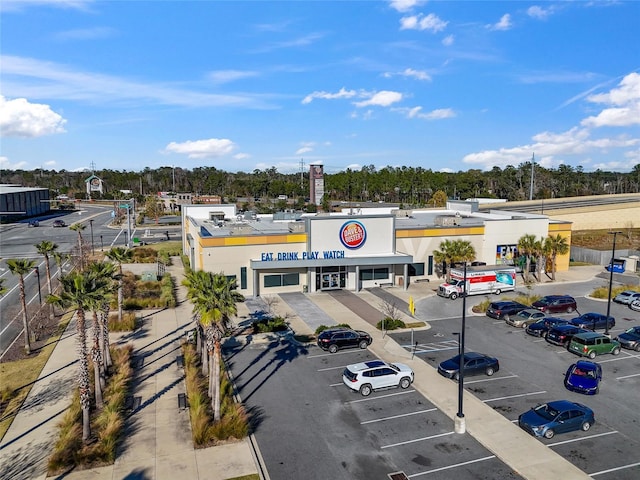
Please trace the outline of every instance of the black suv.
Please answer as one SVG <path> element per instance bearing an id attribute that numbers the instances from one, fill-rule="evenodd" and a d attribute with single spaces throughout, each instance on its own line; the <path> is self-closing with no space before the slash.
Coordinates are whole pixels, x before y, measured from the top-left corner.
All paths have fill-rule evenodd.
<path id="1" fill-rule="evenodd" d="M 546 317 L 536 321 L 536 322 L 528 325 L 525 330 L 527 334 L 537 337 L 545 337 L 550 329 L 556 326 L 566 324 L 569 322 L 566 320 L 554 317 Z"/>
<path id="2" fill-rule="evenodd" d="M 372 337 L 367 333 L 363 331 L 348 329 L 343 327 L 327 329 L 320 333 L 317 339 L 317 345 L 324 350 L 334 353 L 343 348 L 356 348 L 366 349 L 372 342 Z"/>
<path id="3" fill-rule="evenodd" d="M 576 301 L 573 297 L 566 295 L 549 295 L 543 297 L 539 300 L 534 302 L 532 305 L 533 308 L 536 308 L 548 314 L 553 313 L 571 313 L 577 309 Z"/>
<path id="4" fill-rule="evenodd" d="M 498 301 L 496 302 L 492 302 L 487 309 L 486 316 L 500 320 L 507 320 L 511 315 L 515 315 L 521 311 L 528 308 L 527 306 L 517 302 L 513 301 Z"/>
<path id="5" fill-rule="evenodd" d="M 574 335 L 588 332 L 588 330 L 583 329 L 574 325 L 568 323 L 553 327 L 549 330 L 546 337 L 546 341 L 553 344 L 567 347 Z"/>

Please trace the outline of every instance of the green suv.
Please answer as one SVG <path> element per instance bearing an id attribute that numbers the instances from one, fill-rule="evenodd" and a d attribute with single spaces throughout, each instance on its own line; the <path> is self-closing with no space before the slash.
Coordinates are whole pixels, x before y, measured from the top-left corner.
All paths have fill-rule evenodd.
<path id="1" fill-rule="evenodd" d="M 587 357 L 591 359 L 595 358 L 597 355 L 608 354 L 618 355 L 620 352 L 620 343 L 602 334 L 594 332 L 588 332 L 579 334 L 573 336 L 568 348 L 569 351 L 578 355 Z"/>

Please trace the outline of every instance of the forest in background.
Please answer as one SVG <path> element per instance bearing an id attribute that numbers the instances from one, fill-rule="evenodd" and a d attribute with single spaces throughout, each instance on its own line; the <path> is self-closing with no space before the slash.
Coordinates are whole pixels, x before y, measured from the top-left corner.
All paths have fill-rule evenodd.
<path id="1" fill-rule="evenodd" d="M 31 187 L 49 188 L 55 195 L 67 195 L 71 198 L 86 198 L 85 180 L 93 173 L 103 180 L 104 194 L 95 193 L 93 198 L 110 199 L 137 197 L 159 192 L 189 193 L 199 195 L 220 195 L 224 202 L 235 202 L 241 198 L 256 198 L 271 199 L 283 195 L 304 201 L 309 195 L 309 182 L 308 171 L 293 173 L 280 173 L 275 167 L 251 172 L 228 172 L 212 167 L 198 167 L 190 170 L 178 167 L 163 167 L 152 169 L 148 167 L 141 171 L 121 171 L 107 169 L 77 172 L 62 170 L 1 170 L 0 183 Z M 532 162 L 525 162 L 516 167 L 508 166 L 503 169 L 496 167 L 488 171 L 474 169 L 452 173 L 434 171 L 417 167 L 385 167 L 365 166 L 360 169 L 324 174 L 326 201 L 389 202 L 418 207 L 431 205 L 435 192 L 442 191 L 450 198 L 462 199 L 473 198 L 501 198 L 509 201 L 528 200 L 531 188 Z M 543 199 L 590 195 L 633 193 L 640 193 L 640 164 L 636 164 L 628 173 L 601 171 L 585 172 L 582 168 L 565 165 L 550 170 L 534 163 L 533 199 Z"/>

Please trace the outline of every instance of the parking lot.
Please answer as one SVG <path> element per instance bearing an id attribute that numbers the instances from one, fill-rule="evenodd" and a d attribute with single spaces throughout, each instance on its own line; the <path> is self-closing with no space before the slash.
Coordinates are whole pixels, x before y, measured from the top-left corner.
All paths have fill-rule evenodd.
<path id="1" fill-rule="evenodd" d="M 570 392 L 563 385 L 564 374 L 569 366 L 581 358 L 540 338 L 529 336 L 522 329 L 509 326 L 502 320 L 495 320 L 482 315 L 468 314 L 466 318 L 466 351 L 475 351 L 498 357 L 501 371 L 490 377 L 484 375 L 465 378 L 465 389 L 515 423 L 519 415 L 538 404 L 555 400 L 566 399 L 586 405 L 594 410 L 597 423 L 587 432 L 580 431 L 557 435 L 551 439 L 539 440 L 594 478 L 613 479 L 640 479 L 640 443 L 638 435 L 640 420 L 637 397 L 640 390 L 640 353 L 623 349 L 619 355 L 603 355 L 594 359 L 603 367 L 603 381 L 598 395 L 588 396 Z M 461 304 L 458 300 L 459 317 L 441 317 L 430 323 L 432 329 L 412 332 L 392 333 L 392 337 L 409 351 L 415 348 L 415 354 L 435 368 L 442 361 L 452 357 L 458 353 L 458 336 L 453 334 L 461 329 Z M 616 318 L 617 324 L 610 332 L 613 337 L 631 326 L 640 324 L 637 313 L 622 305 L 611 304 L 611 315 Z M 580 313 L 591 311 L 604 312 L 607 302 L 599 302 L 583 296 L 593 287 L 585 284 L 573 286 Z M 428 298 L 420 306 L 423 312 L 453 307 L 451 303 L 443 305 L 440 298 Z M 569 319 L 575 315 L 565 315 L 555 315 Z"/>
<path id="2" fill-rule="evenodd" d="M 462 480 L 484 478 L 516 479 L 520 477 L 468 434 L 456 434 L 453 430 L 453 422 L 414 388 L 376 391 L 366 398 L 342 384 L 342 372 L 346 365 L 376 359 L 370 351 L 356 349 L 330 354 L 315 346 L 301 347 L 283 340 L 234 346 L 226 349 L 225 356 L 233 374 L 241 397 L 256 420 L 255 437 L 271 478 L 341 479 L 388 479 L 391 473 L 403 472 L 410 478 L 449 479 L 454 476 Z"/>

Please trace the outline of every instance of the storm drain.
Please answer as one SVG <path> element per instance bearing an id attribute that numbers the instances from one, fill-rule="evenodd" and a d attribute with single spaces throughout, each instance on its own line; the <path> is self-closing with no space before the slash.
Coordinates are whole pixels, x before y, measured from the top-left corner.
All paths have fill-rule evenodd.
<path id="1" fill-rule="evenodd" d="M 402 471 L 400 472 L 396 472 L 388 474 L 389 479 L 392 480 L 408 480 L 408 479 L 407 475 L 403 472 Z"/>

